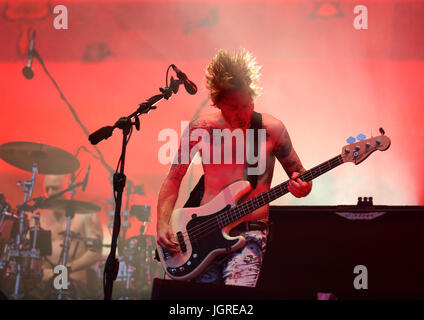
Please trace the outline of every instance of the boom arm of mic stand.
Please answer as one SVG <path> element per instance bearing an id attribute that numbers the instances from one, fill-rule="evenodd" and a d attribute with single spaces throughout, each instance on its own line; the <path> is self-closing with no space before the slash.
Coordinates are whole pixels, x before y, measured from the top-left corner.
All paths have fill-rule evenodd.
<path id="1" fill-rule="evenodd" d="M 163 89 L 165 93 L 159 94 L 152 97 L 147 100 L 147 102 L 140 104 L 138 109 L 127 117 L 123 117 L 118 120 L 113 126 L 106 126 L 99 129 L 90 135 L 89 134 L 89 139 L 91 144 L 95 145 L 102 141 L 107 139 L 112 136 L 114 129 L 117 128 L 124 129 L 126 126 L 126 122 L 129 124 L 135 124 L 139 130 L 139 124 L 138 117 L 140 114 L 147 113 L 152 109 L 156 109 L 155 104 L 164 98 L 168 98 L 169 100 L 169 96 L 167 97 L 167 90 Z M 136 118 L 136 122 L 132 123 L 130 122 L 132 118 Z"/>
<path id="2" fill-rule="evenodd" d="M 126 117 L 121 118 L 116 122 L 114 126 L 106 126 L 99 129 L 90 135 L 89 134 L 89 139 L 91 144 L 95 145 L 104 140 L 108 139 L 112 135 L 115 128 L 121 128 L 125 127 L 125 121 L 129 122 L 132 118 L 136 118 L 135 124 L 138 131 L 139 127 L 138 116 L 142 114 L 147 114 L 151 109 L 156 109 L 155 104 L 157 104 L 160 100 L 164 99 L 168 100 L 172 95 L 173 93 L 176 94 L 180 85 L 183 84 L 183 80 L 174 80 L 172 77 L 171 80 L 170 87 L 160 88 L 161 93 L 153 96 L 149 98 L 146 102 L 139 104 L 139 108 L 133 113 Z"/>

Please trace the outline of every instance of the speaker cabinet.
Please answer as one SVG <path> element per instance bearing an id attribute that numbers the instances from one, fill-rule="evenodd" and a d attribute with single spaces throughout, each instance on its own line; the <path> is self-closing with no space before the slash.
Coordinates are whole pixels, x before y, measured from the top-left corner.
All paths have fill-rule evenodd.
<path id="1" fill-rule="evenodd" d="M 364 207 L 354 206 L 270 206 L 271 233 L 258 286 L 262 289 L 275 292 L 281 296 L 296 299 L 317 299 L 318 292 L 332 293 L 339 299 L 424 299 L 424 207 L 414 206 L 368 206 Z M 357 276 L 364 278 L 357 282 L 363 285 L 367 283 L 367 289 L 356 289 L 353 282 Z M 365 266 L 367 272 L 360 271 L 354 272 L 356 266 Z"/>

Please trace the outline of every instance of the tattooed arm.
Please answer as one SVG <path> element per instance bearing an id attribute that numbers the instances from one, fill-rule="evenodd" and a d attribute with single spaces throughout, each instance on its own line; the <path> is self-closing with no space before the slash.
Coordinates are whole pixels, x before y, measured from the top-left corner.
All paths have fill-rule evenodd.
<path id="1" fill-rule="evenodd" d="M 170 251 L 173 252 L 177 251 L 177 243 L 174 238 L 172 231 L 169 226 L 169 221 L 178 197 L 181 182 L 186 173 L 191 161 L 189 156 L 193 148 L 199 141 L 190 141 L 189 137 L 192 131 L 199 128 L 206 128 L 208 125 L 206 121 L 202 120 L 196 120 L 190 123 L 189 128 L 189 134 L 183 137 L 175 160 L 171 167 L 169 172 L 162 185 L 159 193 L 157 207 L 157 236 L 156 238 L 157 244 Z M 188 151 L 184 149 L 184 146 L 188 146 Z"/>
<path id="2" fill-rule="evenodd" d="M 299 198 L 307 195 L 310 193 L 312 186 L 312 181 L 308 182 L 304 182 L 298 178 L 299 174 L 305 172 L 306 170 L 303 166 L 297 154 L 292 145 L 290 137 L 286 128 L 282 122 L 278 120 L 278 124 L 274 127 L 277 138 L 274 148 L 274 153 L 277 158 L 283 167 L 287 174 L 291 179 L 289 183 L 288 190 L 295 196 Z"/>

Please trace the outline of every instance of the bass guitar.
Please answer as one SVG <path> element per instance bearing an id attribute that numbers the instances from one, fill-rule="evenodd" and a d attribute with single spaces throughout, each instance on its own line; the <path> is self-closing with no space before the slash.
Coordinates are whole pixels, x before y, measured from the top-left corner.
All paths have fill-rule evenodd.
<path id="1" fill-rule="evenodd" d="M 214 198 L 209 202 L 199 207 L 189 208 L 182 208 L 174 210 L 170 219 L 170 226 L 179 245 L 178 253 L 171 253 L 158 246 L 158 254 L 162 265 L 168 276 L 175 280 L 191 280 L 197 276 L 219 255 L 235 251 L 244 246 L 245 240 L 243 236 L 230 237 L 229 233 L 232 227 L 236 226 L 238 221 L 250 213 L 286 194 L 289 180 L 282 183 L 238 205 L 238 199 L 250 191 L 251 187 L 248 181 L 239 180 L 226 187 Z M 343 147 L 341 154 L 301 174 L 299 178 L 305 182 L 310 181 L 321 175 L 346 162 L 352 162 L 357 165 L 366 159 L 369 155 L 378 150 L 383 151 L 389 148 L 391 141 L 384 133 L 383 129 L 380 129 L 381 136 L 361 140 L 350 144 Z"/>

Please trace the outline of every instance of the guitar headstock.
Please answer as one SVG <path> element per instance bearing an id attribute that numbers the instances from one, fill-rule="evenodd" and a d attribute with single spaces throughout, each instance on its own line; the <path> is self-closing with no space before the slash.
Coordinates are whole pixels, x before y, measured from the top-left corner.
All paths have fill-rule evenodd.
<path id="1" fill-rule="evenodd" d="M 389 138 L 384 135 L 384 130 L 380 128 L 381 135 L 379 136 L 361 140 L 357 142 L 352 143 L 343 147 L 342 150 L 341 156 L 344 162 L 352 162 L 357 165 L 363 161 L 372 153 L 377 150 L 382 151 L 387 150 L 390 146 L 391 142 Z M 351 139 L 355 140 L 354 138 Z"/>

